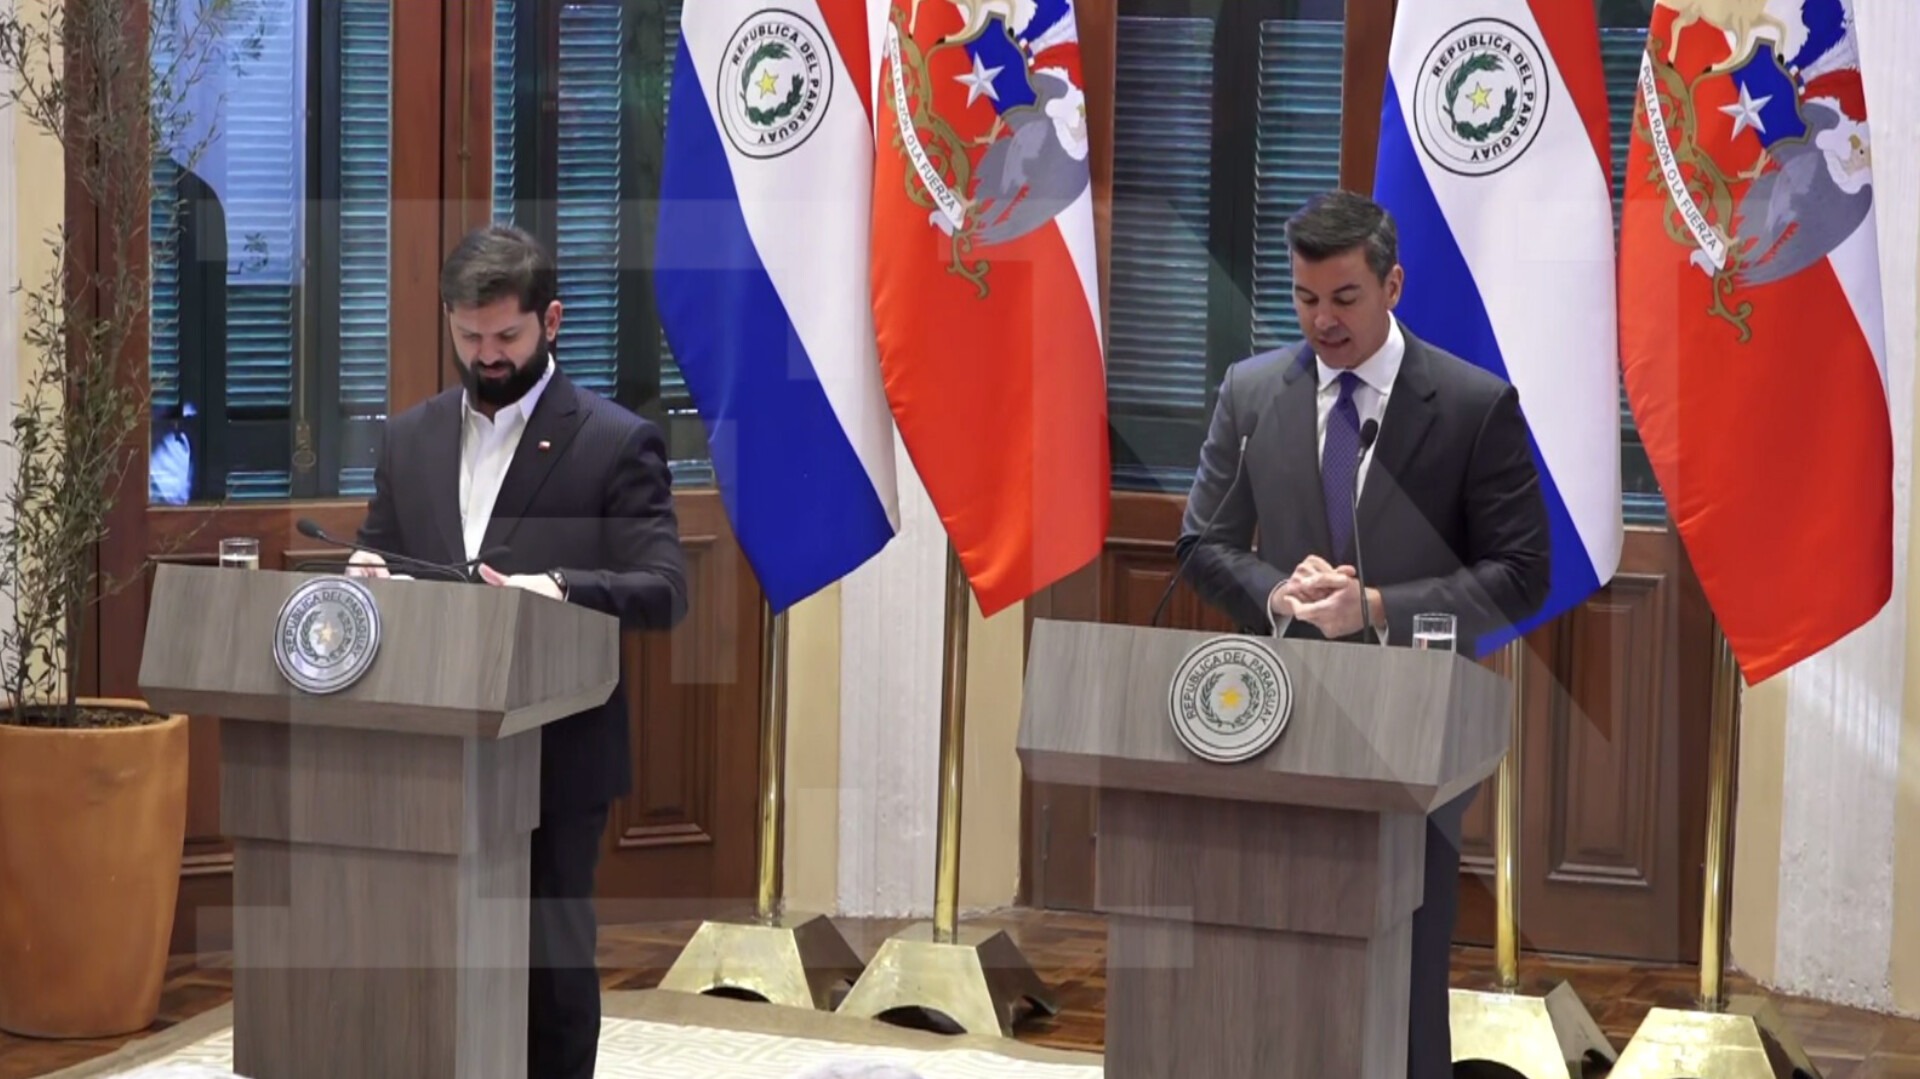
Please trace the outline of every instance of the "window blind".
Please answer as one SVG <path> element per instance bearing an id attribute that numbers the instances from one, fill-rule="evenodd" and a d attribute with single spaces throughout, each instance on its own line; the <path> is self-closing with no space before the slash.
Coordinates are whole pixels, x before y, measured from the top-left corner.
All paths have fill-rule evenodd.
<path id="1" fill-rule="evenodd" d="M 180 350 L 179 331 L 181 301 L 178 228 L 180 216 L 175 185 L 180 181 L 181 169 L 169 156 L 156 155 L 151 175 L 152 193 L 149 228 L 150 289 L 149 312 L 149 376 L 152 408 L 169 411 L 180 406 L 179 381 Z"/>
<path id="2" fill-rule="evenodd" d="M 675 361 L 663 330 L 659 330 L 659 342 L 661 394 L 663 407 L 671 415 L 698 416 L 690 392 L 678 365 Z M 673 78 L 673 70 L 679 50 L 681 0 L 668 0 L 663 6 L 665 71 L 657 84 L 661 87 L 659 106 L 663 129 L 666 122 Z"/>
<path id="3" fill-rule="evenodd" d="M 556 260 L 566 324 L 560 347 L 562 361 L 570 379 L 611 398 L 618 377 L 621 242 L 621 148 L 622 0 L 570 0 L 561 8 L 559 33 L 558 180 Z"/>
<path id="4" fill-rule="evenodd" d="M 494 0 L 493 129 L 492 167 L 493 171 L 493 218 L 496 223 L 510 224 L 514 221 L 515 178 L 516 100 L 515 67 L 518 53 L 517 24 L 517 0 Z"/>
<path id="5" fill-rule="evenodd" d="M 303 257 L 301 245 L 305 189 L 304 121 L 305 106 L 304 5 L 296 0 L 249 0 L 234 7 L 241 25 L 255 28 L 259 48 L 256 58 L 236 61 L 225 73 L 225 101 L 219 163 L 212 164 L 217 187 L 223 189 L 228 229 L 228 279 L 226 399 L 229 416 L 247 412 L 285 415 L 290 408 L 295 349 L 295 294 Z"/>
<path id="6" fill-rule="evenodd" d="M 1112 229 L 1110 402 L 1118 409 L 1159 408 L 1195 412 L 1205 408 L 1208 394 L 1207 347 L 1213 76 L 1211 18 L 1122 17 L 1118 25 Z"/>
<path id="7" fill-rule="evenodd" d="M 1609 129 L 1612 157 L 1612 190 L 1616 235 L 1620 222 L 1625 188 L 1627 160 L 1632 135 L 1639 70 L 1647 34 L 1645 27 L 1602 27 L 1601 46 L 1609 109 Z M 1630 524 L 1664 524 L 1666 519 L 1666 506 L 1636 428 L 1623 379 L 1620 401 L 1622 460 L 1623 518 Z"/>
<path id="8" fill-rule="evenodd" d="M 1253 279 L 1253 341 L 1256 351 L 1268 350 L 1297 341 L 1300 331 L 1292 304 L 1291 258 L 1285 235 L 1285 222 L 1308 198 L 1337 186 L 1339 179 L 1344 26 L 1334 20 L 1265 20 L 1261 25 L 1255 174 Z"/>
<path id="9" fill-rule="evenodd" d="M 388 406 L 391 273 L 390 240 L 392 37 L 390 0 L 331 0 L 338 3 L 341 21 L 340 146 L 341 193 L 339 250 L 340 316 L 340 411 L 350 415 L 380 415 Z"/>
<path id="10" fill-rule="evenodd" d="M 1188 479 L 1211 388 L 1208 353 L 1211 266 L 1214 19 L 1206 17 L 1123 16 L 1118 20 L 1110 270 L 1108 398 L 1115 437 L 1114 483 L 1121 488 L 1151 489 Z"/>

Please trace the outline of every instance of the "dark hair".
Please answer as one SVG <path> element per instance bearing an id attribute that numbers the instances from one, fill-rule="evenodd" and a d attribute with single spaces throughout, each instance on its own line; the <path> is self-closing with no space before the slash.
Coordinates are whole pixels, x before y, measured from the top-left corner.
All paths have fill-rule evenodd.
<path id="1" fill-rule="evenodd" d="M 1383 281 L 1398 262 L 1396 227 L 1390 214 L 1374 200 L 1351 192 L 1336 190 L 1313 197 L 1286 222 L 1286 235 L 1290 249 L 1306 261 L 1319 262 L 1357 248 L 1364 248 L 1368 267 Z"/>
<path id="2" fill-rule="evenodd" d="M 440 280 L 441 299 L 448 308 L 486 306 L 508 295 L 518 298 L 522 312 L 544 313 L 557 296 L 557 272 L 551 256 L 533 235 L 512 226 L 496 224 L 469 231 L 445 261 Z"/>

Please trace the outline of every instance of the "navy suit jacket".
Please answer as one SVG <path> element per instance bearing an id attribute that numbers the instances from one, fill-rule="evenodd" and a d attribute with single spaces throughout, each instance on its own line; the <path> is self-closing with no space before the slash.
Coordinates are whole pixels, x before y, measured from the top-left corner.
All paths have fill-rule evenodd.
<path id="1" fill-rule="evenodd" d="M 1414 614 L 1450 612 L 1458 618 L 1459 649 L 1471 655 L 1475 639 L 1527 618 L 1539 609 L 1550 588 L 1550 525 L 1527 429 L 1514 386 L 1482 369 L 1418 339 L 1403 327 L 1405 355 L 1365 467 L 1357 535 L 1366 584 L 1378 590 L 1387 612 L 1390 644 L 1409 644 Z M 1176 554 L 1193 554 L 1185 575 L 1203 598 L 1227 613 L 1246 633 L 1271 634 L 1267 597 L 1311 553 L 1333 561 L 1318 453 L 1316 356 L 1305 342 L 1237 362 L 1225 375 L 1188 503 Z M 1320 638 L 1313 625 L 1296 619 L 1287 635 Z M 1233 484 L 1241 437 L 1247 437 L 1243 475 Z"/>
<path id="2" fill-rule="evenodd" d="M 560 569 L 568 582 L 568 601 L 616 616 L 623 628 L 666 629 L 679 623 L 688 608 L 686 576 L 662 434 L 655 424 L 571 382 L 556 368 L 525 428 L 500 490 L 481 549 L 507 546 L 511 553 L 490 564 L 504 574 L 537 574 Z M 457 386 L 389 419 L 375 472 L 375 488 L 358 542 L 404 556 L 442 564 L 466 562 L 459 505 L 463 390 Z M 624 670 L 620 685 L 602 706 L 549 723 L 541 731 L 541 799 L 543 818 L 580 811 L 628 794 L 632 787 L 632 756 Z"/>

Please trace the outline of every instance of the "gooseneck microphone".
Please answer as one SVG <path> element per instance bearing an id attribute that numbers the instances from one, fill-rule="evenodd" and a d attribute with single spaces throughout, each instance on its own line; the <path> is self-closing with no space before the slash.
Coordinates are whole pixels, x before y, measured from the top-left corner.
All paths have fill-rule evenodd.
<path id="1" fill-rule="evenodd" d="M 502 546 L 487 549 L 478 557 L 461 563 L 443 564 L 417 559 L 332 536 L 310 518 L 301 518 L 296 523 L 296 530 L 304 536 L 338 547 L 377 555 L 393 567 L 409 568 L 439 578 L 463 583 L 471 581 L 470 570 L 481 563 L 495 561 L 509 554 L 512 549 Z"/>
<path id="2" fill-rule="evenodd" d="M 1352 516 L 1351 531 L 1362 618 L 1362 640 L 1374 632 L 1366 587 L 1361 536 L 1358 521 L 1361 481 L 1364 475 L 1368 454 L 1378 435 L 1379 423 L 1374 419 L 1368 419 L 1363 425 L 1359 433 L 1359 451 L 1354 480 L 1354 490 L 1351 507 Z"/>
<path id="3" fill-rule="evenodd" d="M 1209 538 L 1213 528 L 1243 474 L 1247 446 L 1252 433 L 1257 429 L 1258 421 L 1257 417 L 1254 426 L 1239 439 L 1235 472 L 1209 519 L 1197 535 L 1196 540 L 1178 563 L 1154 610 L 1148 626 L 1156 627 L 1189 562 L 1197 551 Z"/>

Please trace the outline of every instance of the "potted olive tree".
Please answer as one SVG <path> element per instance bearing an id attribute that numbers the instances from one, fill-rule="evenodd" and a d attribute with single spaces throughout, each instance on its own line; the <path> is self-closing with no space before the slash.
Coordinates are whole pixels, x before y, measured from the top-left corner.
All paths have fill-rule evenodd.
<path id="1" fill-rule="evenodd" d="M 0 387 L 17 401 L 0 476 L 0 780 L 0 1030 L 38 1037 L 102 1037 L 145 1029 L 156 1016 L 174 918 L 186 814 L 187 718 L 155 713 L 139 700 L 91 699 L 77 694 L 80 645 L 99 597 L 134 582 L 103 580 L 97 562 L 115 497 L 145 497 L 136 480 L 146 448 L 131 437 L 149 403 L 144 375 L 151 292 L 145 259 L 155 162 L 180 157 L 183 133 L 201 131 L 189 158 L 211 139 L 211 126 L 188 115 L 189 91 L 212 64 L 225 62 L 238 0 L 21 0 L 0 14 L 0 104 L 63 149 L 68 191 L 90 202 L 95 236 L 113 238 L 120 257 L 95 259 L 66 224 L 46 236 L 52 268 L 43 281 L 0 283 L 15 294 L 22 325 L 19 387 Z M 142 33 L 135 15 L 150 2 L 154 34 Z"/>

